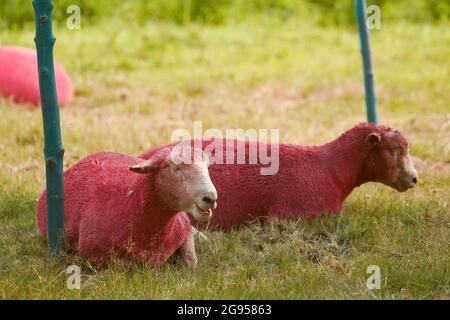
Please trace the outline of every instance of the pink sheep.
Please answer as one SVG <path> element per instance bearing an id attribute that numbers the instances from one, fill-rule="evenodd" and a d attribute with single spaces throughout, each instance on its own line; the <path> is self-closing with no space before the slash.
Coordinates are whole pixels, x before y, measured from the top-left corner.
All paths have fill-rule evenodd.
<path id="1" fill-rule="evenodd" d="M 6 46 L 0 48 L 0 96 L 7 98 L 11 97 L 15 103 L 20 103 L 25 102 L 30 103 L 36 106 L 40 106 L 40 97 L 36 50 L 20 47 Z M 55 75 L 58 100 L 60 106 L 68 103 L 73 98 L 74 92 L 73 86 L 71 80 L 60 63 L 55 62 Z"/>
<path id="2" fill-rule="evenodd" d="M 257 144 L 258 148 L 267 147 L 270 154 L 274 146 L 255 142 L 245 142 L 246 164 L 225 164 L 226 150 L 223 148 L 223 164 L 211 164 L 209 170 L 210 176 L 221 198 L 213 217 L 209 223 L 210 228 L 225 230 L 261 217 L 269 221 L 274 218 L 300 218 L 309 221 L 325 213 L 337 213 L 341 210 L 343 202 L 353 189 L 366 182 L 380 182 L 402 192 L 416 185 L 418 177 L 409 155 L 407 141 L 399 132 L 385 127 L 366 124 L 359 124 L 335 140 L 322 146 L 307 147 L 283 144 L 279 144 L 279 169 L 275 175 L 261 175 L 261 168 L 266 166 L 259 164 L 248 164 L 248 152 Z M 203 151 L 211 150 L 209 157 L 213 159 L 218 151 L 210 148 L 213 141 L 217 146 L 217 138 L 203 140 Z M 153 149 L 139 156 L 145 159 L 151 156 L 158 149 Z M 235 141 L 220 141 L 224 146 Z M 236 155 L 236 149 L 231 151 Z"/>
<path id="3" fill-rule="evenodd" d="M 147 160 L 116 153 L 99 153 L 86 157 L 64 173 L 65 201 L 65 238 L 67 251 L 77 250 L 81 257 L 94 263 L 104 263 L 111 257 L 126 258 L 136 261 L 143 261 L 153 265 L 160 265 L 176 252 L 180 254 L 182 261 L 191 266 L 197 263 L 191 224 L 185 212 L 191 213 L 197 220 L 204 221 L 209 219 L 216 204 L 217 192 L 209 177 L 207 160 L 201 159 L 189 164 L 174 161 L 182 150 L 176 146 L 171 148 L 163 148 Z M 39 200 L 37 208 L 37 221 L 41 234 L 47 239 L 47 221 L 46 192 L 44 191 Z M 192 153 L 202 154 L 201 150 Z"/>

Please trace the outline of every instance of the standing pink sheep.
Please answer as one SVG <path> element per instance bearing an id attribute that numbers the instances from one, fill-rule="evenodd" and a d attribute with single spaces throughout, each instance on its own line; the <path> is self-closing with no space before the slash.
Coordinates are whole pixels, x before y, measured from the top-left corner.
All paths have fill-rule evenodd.
<path id="1" fill-rule="evenodd" d="M 220 139 L 219 144 L 224 146 L 222 164 L 212 163 L 209 169 L 210 176 L 220 195 L 221 200 L 209 224 L 213 228 L 225 230 L 261 217 L 270 218 L 300 218 L 311 220 L 327 212 L 338 213 L 341 209 L 343 202 L 353 189 L 366 182 L 380 182 L 402 192 L 415 186 L 417 179 L 417 173 L 410 159 L 407 141 L 399 132 L 385 127 L 366 124 L 359 124 L 335 140 L 322 146 L 308 147 L 283 144 L 279 144 L 279 169 L 275 175 L 261 175 L 261 168 L 268 166 L 260 164 L 248 164 L 249 149 L 267 147 L 270 155 L 274 146 L 255 142 L 242 142 L 245 146 L 246 164 L 226 164 L 226 153 L 225 146 L 234 145 L 234 141 Z M 203 140 L 203 150 L 212 150 L 209 158 L 214 159 L 217 152 L 211 145 L 217 145 L 217 138 Z M 152 156 L 159 149 L 153 149 L 139 156 L 145 159 Z M 236 147 L 231 150 L 236 159 Z"/>
<path id="2" fill-rule="evenodd" d="M 208 175 L 207 162 L 201 157 L 191 164 L 179 163 L 173 159 L 179 156 L 181 149 L 176 146 L 171 148 L 164 148 L 145 161 L 140 159 L 116 153 L 100 153 L 89 156 L 76 164 L 64 173 L 65 201 L 65 233 L 66 245 L 69 250 L 77 250 L 81 257 L 95 263 L 103 263 L 113 256 L 129 258 L 136 261 L 144 261 L 153 265 L 161 264 L 178 251 L 186 264 L 192 265 L 197 262 L 191 225 L 185 212 L 191 213 L 197 220 L 204 221 L 209 219 L 216 204 L 217 192 Z M 47 225 L 46 192 L 44 191 L 39 200 L 37 208 L 37 220 L 41 234 L 47 238 Z M 200 149 L 193 153 L 203 155 Z"/>

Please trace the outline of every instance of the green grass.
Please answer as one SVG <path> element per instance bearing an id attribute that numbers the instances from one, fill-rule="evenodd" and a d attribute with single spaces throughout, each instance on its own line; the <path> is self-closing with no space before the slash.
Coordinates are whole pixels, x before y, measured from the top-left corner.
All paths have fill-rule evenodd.
<path id="1" fill-rule="evenodd" d="M 449 55 L 450 29 L 448 24 L 424 25 L 405 23 L 387 24 L 373 34 L 375 66 L 381 123 L 398 128 L 409 140 L 420 176 L 420 183 L 414 190 L 401 194 L 381 185 L 369 184 L 355 190 L 347 200 L 341 216 L 323 218 L 311 224 L 279 222 L 270 226 L 254 226 L 225 233 L 207 233 L 210 243 L 198 243 L 199 265 L 194 270 L 171 264 L 156 268 L 117 262 L 98 270 L 71 256 L 67 260 L 82 265 L 83 290 L 68 291 L 63 266 L 48 259 L 46 244 L 38 234 L 34 211 L 37 198 L 44 187 L 43 144 L 41 114 L 39 109 L 18 107 L 7 101 L 0 102 L 0 298 L 201 298 L 283 298 L 450 299 L 450 212 L 449 207 L 450 191 L 450 124 Z M 365 120 L 358 39 L 355 31 L 347 28 L 323 28 L 306 21 L 261 18 L 238 23 L 217 25 L 190 24 L 183 26 L 167 22 L 152 22 L 141 26 L 118 20 L 104 20 L 93 25 L 86 22 L 79 31 L 56 26 L 56 58 L 65 65 L 72 76 L 77 90 L 74 102 L 61 110 L 63 139 L 66 150 L 66 168 L 92 152 L 108 149 L 134 155 L 150 147 L 166 143 L 175 128 L 192 129 L 192 120 L 202 120 L 205 128 L 279 128 L 283 143 L 317 144 L 327 142 L 355 124 Z M 33 46 L 33 29 L 26 28 L 21 30 L 0 30 L 0 43 Z M 382 289 L 370 291 L 366 288 L 367 266 L 380 265 L 382 276 Z"/>
<path id="2" fill-rule="evenodd" d="M 266 16 L 285 21 L 287 19 L 305 19 L 312 20 L 321 25 L 334 26 L 351 26 L 355 24 L 354 7 L 354 1 L 344 0 L 154 0 L 150 1 L 146 0 L 123 1 L 119 0 L 99 0 L 95 1 L 85 0 L 57 0 L 52 14 L 55 20 L 62 21 L 68 16 L 66 10 L 69 5 L 78 5 L 81 9 L 83 20 L 90 23 L 105 19 L 116 18 L 125 18 L 132 22 L 142 25 L 149 21 L 164 21 L 179 24 L 188 24 L 192 22 L 210 25 L 221 25 Z M 378 5 L 382 11 L 383 19 L 388 21 L 399 20 L 423 23 L 437 23 L 450 20 L 450 3 L 446 0 L 398 0 L 394 1 L 386 0 L 367 0 L 368 5 Z M 0 27 L 21 29 L 34 22 L 33 9 L 30 0 L 1 0 L 0 5 Z"/>
<path id="3" fill-rule="evenodd" d="M 55 4 L 53 15 L 54 19 L 61 22 L 68 16 L 66 9 L 71 5 L 78 5 L 81 9 L 83 20 L 89 23 L 118 18 L 126 18 L 129 22 L 143 25 L 149 21 L 163 21 L 175 23 L 180 25 L 192 22 L 210 25 L 222 25 L 228 23 L 234 23 L 251 18 L 258 18 L 265 16 L 283 20 L 290 19 L 307 19 L 323 25 L 334 26 L 349 26 L 354 25 L 354 2 L 346 0 L 169 0 L 135 0 L 131 1 L 111 0 L 99 0 L 95 1 L 85 0 L 58 0 Z M 394 1 L 386 0 L 367 0 L 368 5 L 378 5 L 382 11 L 383 19 L 390 21 L 403 20 L 424 23 L 437 23 L 450 20 L 450 3 L 446 0 L 398 0 Z M 33 23 L 34 19 L 31 1 L 15 0 L 1 0 L 0 5 L 0 27 L 14 28 L 19 29 Z"/>

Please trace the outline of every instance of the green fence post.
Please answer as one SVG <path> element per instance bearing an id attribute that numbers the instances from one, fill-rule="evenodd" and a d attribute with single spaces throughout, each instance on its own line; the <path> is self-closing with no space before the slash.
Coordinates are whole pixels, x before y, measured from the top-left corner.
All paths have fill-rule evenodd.
<path id="1" fill-rule="evenodd" d="M 61 139 L 59 108 L 55 83 L 53 52 L 53 48 L 55 40 L 52 29 L 52 13 L 53 5 L 52 0 L 33 0 L 33 5 L 35 13 L 35 17 L 36 35 L 35 40 L 37 51 L 39 80 L 44 132 L 44 150 L 46 170 L 47 203 L 48 223 L 48 244 L 50 255 L 64 251 L 64 196 L 63 173 L 63 162 L 64 150 Z"/>
<path id="2" fill-rule="evenodd" d="M 375 89 L 373 68 L 372 63 L 370 41 L 370 37 L 367 25 L 366 2 L 365 0 L 355 0 L 355 7 L 356 15 L 359 31 L 362 57 L 364 73 L 365 89 L 366 110 L 368 122 L 376 124 L 378 123 L 376 105 L 376 98 Z"/>

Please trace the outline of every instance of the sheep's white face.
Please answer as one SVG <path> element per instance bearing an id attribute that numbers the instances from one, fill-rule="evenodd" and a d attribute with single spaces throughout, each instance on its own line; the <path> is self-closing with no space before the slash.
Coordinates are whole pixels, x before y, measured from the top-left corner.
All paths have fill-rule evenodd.
<path id="1" fill-rule="evenodd" d="M 217 205 L 217 192 L 209 176 L 208 169 L 208 162 L 196 162 L 192 164 L 171 164 L 170 166 L 171 176 L 173 173 L 178 181 L 179 189 L 178 204 L 180 211 L 185 211 L 193 215 L 195 219 L 201 222 L 206 221 L 212 216 L 212 209 L 215 209 Z"/>
<path id="2" fill-rule="evenodd" d="M 403 192 L 415 186 L 418 180 L 418 175 L 416 170 L 412 162 L 408 149 L 404 150 L 394 150 L 390 156 L 394 158 L 392 160 L 395 164 L 395 168 L 391 169 L 392 173 L 391 175 L 393 178 L 392 186 L 398 191 Z"/>
<path id="3" fill-rule="evenodd" d="M 407 141 L 398 131 L 390 130 L 382 133 L 382 135 L 373 133 L 368 136 L 369 142 L 378 146 L 374 159 L 381 174 L 379 174 L 379 181 L 401 192 L 403 192 L 415 186 L 418 180 L 418 174 L 412 162 L 409 152 Z"/>
<path id="4" fill-rule="evenodd" d="M 158 188 L 158 193 L 160 200 L 167 209 L 174 212 L 184 211 L 193 215 L 194 218 L 199 221 L 207 221 L 212 215 L 212 209 L 215 209 L 217 205 L 217 192 L 210 178 L 208 170 L 208 159 L 203 159 L 203 152 L 192 149 L 192 155 L 186 156 L 186 149 L 175 147 L 170 150 L 162 150 L 141 164 L 130 169 L 137 172 L 137 168 L 157 165 L 153 170 L 153 177 L 155 184 Z"/>

